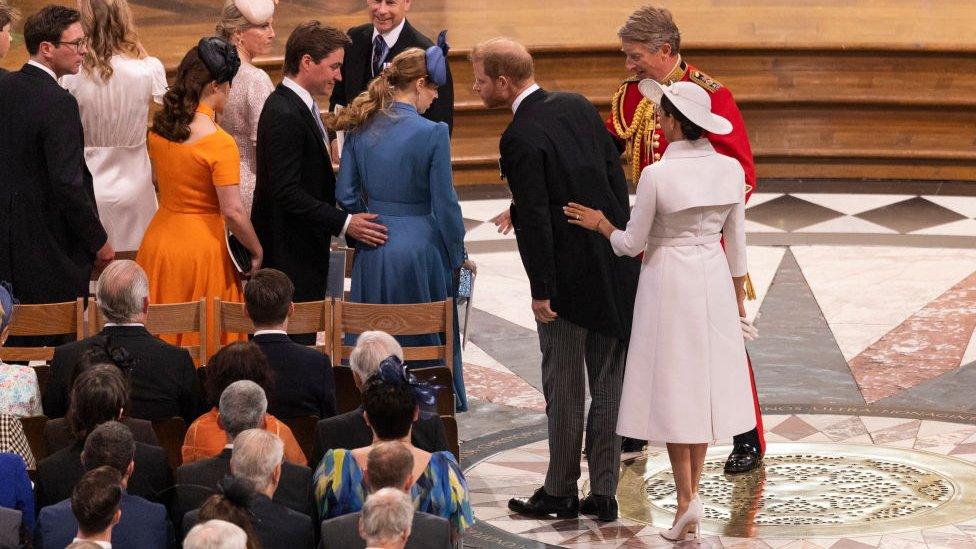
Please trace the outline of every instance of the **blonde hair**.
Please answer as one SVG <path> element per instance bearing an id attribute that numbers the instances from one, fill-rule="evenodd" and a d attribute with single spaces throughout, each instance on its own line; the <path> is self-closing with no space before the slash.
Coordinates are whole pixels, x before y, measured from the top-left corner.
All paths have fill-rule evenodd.
<path id="1" fill-rule="evenodd" d="M 645 5 L 633 12 L 628 18 L 625 23 L 618 31 L 618 37 L 621 41 L 645 44 L 651 51 L 655 51 L 665 44 L 669 44 L 672 54 L 679 53 L 681 40 L 679 31 L 669 10 L 649 5 Z"/>
<path id="2" fill-rule="evenodd" d="M 531 55 L 523 45 L 509 38 L 499 37 L 484 41 L 474 46 L 470 55 L 470 61 L 482 63 L 486 75 L 493 80 L 506 75 L 515 85 L 522 84 L 534 76 L 534 64 Z"/>
<path id="3" fill-rule="evenodd" d="M 123 54 L 138 59 L 146 58 L 146 54 L 140 45 L 131 10 L 126 0 L 79 0 L 80 20 L 88 40 L 88 49 L 82 65 L 86 73 L 104 80 L 110 79 L 114 72 L 110 59 L 117 54 Z"/>
<path id="4" fill-rule="evenodd" d="M 234 0 L 225 0 L 221 12 L 220 18 L 215 28 L 217 35 L 229 42 L 234 43 L 233 38 L 235 33 L 246 30 L 253 25 L 246 19 L 237 7 Z"/>
<path id="5" fill-rule="evenodd" d="M 393 101 L 395 90 L 405 91 L 418 79 L 427 76 L 426 55 L 424 51 L 418 48 L 409 48 L 396 56 L 380 75 L 372 80 L 365 91 L 355 98 L 349 106 L 330 118 L 329 125 L 332 130 L 353 130 L 365 124 L 376 112 L 388 110 Z"/>

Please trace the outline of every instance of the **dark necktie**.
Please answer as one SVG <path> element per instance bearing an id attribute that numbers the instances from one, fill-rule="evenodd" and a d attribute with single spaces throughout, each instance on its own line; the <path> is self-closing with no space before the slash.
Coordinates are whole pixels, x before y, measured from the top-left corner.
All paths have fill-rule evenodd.
<path id="1" fill-rule="evenodd" d="M 380 73 L 383 67 L 382 66 L 384 60 L 388 49 L 385 41 L 381 35 L 377 35 L 373 41 L 372 70 L 372 74 L 374 77 Z"/>

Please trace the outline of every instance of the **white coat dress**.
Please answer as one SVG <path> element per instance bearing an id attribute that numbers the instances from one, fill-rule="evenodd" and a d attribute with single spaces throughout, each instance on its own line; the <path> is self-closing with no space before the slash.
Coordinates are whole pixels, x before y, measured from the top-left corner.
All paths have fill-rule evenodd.
<path id="1" fill-rule="evenodd" d="M 747 273 L 744 223 L 745 175 L 738 160 L 716 153 L 708 139 L 671 142 L 661 160 L 644 169 L 639 180 L 635 205 L 626 230 L 617 230 L 609 238 L 616 254 L 634 256 L 645 251 L 641 269 L 617 429 L 618 435 L 658 442 L 685 443 L 706 443 L 725 439 L 756 427 L 752 393 L 732 276 L 743 276 Z M 724 234 L 725 251 L 720 241 Z"/>

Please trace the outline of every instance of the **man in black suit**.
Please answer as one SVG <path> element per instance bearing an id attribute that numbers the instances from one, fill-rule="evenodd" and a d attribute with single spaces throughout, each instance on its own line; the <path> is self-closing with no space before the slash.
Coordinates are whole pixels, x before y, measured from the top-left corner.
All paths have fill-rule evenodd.
<path id="1" fill-rule="evenodd" d="M 367 456 L 367 468 L 364 474 L 364 479 L 371 493 L 386 488 L 393 488 L 409 494 L 414 481 L 412 474 L 414 461 L 410 450 L 401 442 L 385 442 L 374 447 Z M 406 544 L 406 549 L 419 549 L 434 548 L 449 549 L 452 545 L 452 531 L 450 523 L 445 518 L 417 511 L 413 516 L 411 532 Z M 319 549 L 364 549 L 366 545 L 359 532 L 360 511 L 322 521 Z"/>
<path id="2" fill-rule="evenodd" d="M 110 261 L 114 255 L 96 211 L 91 175 L 86 166 L 83 153 L 84 139 L 77 101 L 56 80 L 64 75 L 77 73 L 87 50 L 78 10 L 49 4 L 26 20 L 23 37 L 31 59 L 18 71 L 0 79 L 0 181 L 0 280 L 10 281 L 22 303 L 47 303 L 71 301 L 88 295 L 88 285 L 93 263 Z M 63 336 L 8 340 L 8 345 L 54 345 L 66 341 Z"/>
<path id="3" fill-rule="evenodd" d="M 256 183 L 251 219 L 264 251 L 264 266 L 282 270 L 295 285 L 295 301 L 319 301 L 326 297 L 331 237 L 348 235 L 365 244 L 379 245 L 386 241 L 386 227 L 370 221 L 377 215 L 365 213 L 350 215 L 335 208 L 335 177 L 328 151 L 328 138 L 313 96 L 330 94 L 336 81 L 340 79 L 345 47 L 350 43 L 348 37 L 337 29 L 312 21 L 299 25 L 288 38 L 283 68 L 285 77 L 265 102 L 258 124 L 257 135 Z M 316 334 L 302 334 L 291 338 L 304 345 L 314 345 Z"/>
<path id="4" fill-rule="evenodd" d="M 352 28 L 347 31 L 352 42 L 346 52 L 345 63 L 342 69 L 342 80 L 337 82 L 330 100 L 330 110 L 337 105 L 347 106 L 355 99 L 395 56 L 407 49 L 417 47 L 425 50 L 433 45 L 432 41 L 413 27 L 405 17 L 411 5 L 411 0 L 366 0 L 371 22 Z M 449 129 L 453 129 L 454 95 L 452 75 L 448 64 L 446 84 L 438 88 L 438 95 L 423 116 L 433 121 L 441 121 L 448 124 Z"/>
<path id="5" fill-rule="evenodd" d="M 176 490 L 170 513 L 178 529 L 185 514 L 201 505 L 205 499 L 217 491 L 218 482 L 229 474 L 235 439 L 241 433 L 249 429 L 257 429 L 263 425 L 267 404 L 266 396 L 260 386 L 250 381 L 233 382 L 221 395 L 219 404 L 220 424 L 227 436 L 228 444 L 218 456 L 181 465 L 176 471 Z M 272 501 L 315 519 L 317 517 L 312 490 L 312 472 L 309 468 L 284 462 L 281 468 L 280 479 Z"/>
<path id="6" fill-rule="evenodd" d="M 144 326 L 149 305 L 149 285 L 145 272 L 132 260 L 118 260 L 111 263 L 99 277 L 96 292 L 99 309 L 107 321 L 100 333 L 86 339 L 56 347 L 52 363 L 50 378 L 43 395 L 44 414 L 51 418 L 63 417 L 67 410 L 70 387 L 76 367 L 86 354 L 94 354 L 111 361 L 121 368 L 127 369 L 131 385 L 130 403 L 126 411 L 128 417 L 150 420 L 181 416 L 188 426 L 200 414 L 201 396 L 197 374 L 189 353 L 181 348 L 167 343 L 149 333 Z"/>
<path id="7" fill-rule="evenodd" d="M 373 440 L 373 434 L 363 415 L 364 411 L 361 405 L 356 409 L 328 419 L 321 420 L 316 427 L 316 442 L 312 461 L 317 463 L 328 449 L 342 448 L 351 449 L 369 446 Z M 379 331 L 366 331 L 359 336 L 349 359 L 356 387 L 361 391 L 366 380 L 378 372 L 380 363 L 387 358 L 394 355 L 403 360 L 403 350 L 397 341 L 389 334 Z M 412 445 L 429 452 L 450 451 L 441 419 L 437 414 L 422 415 L 414 422 L 411 433 Z"/>
<path id="8" fill-rule="evenodd" d="M 10 6 L 5 1 L 0 1 L 0 60 L 8 53 L 11 41 L 10 31 L 11 31 L 12 22 L 19 17 L 19 12 Z M 0 66 L 0 79 L 10 72 Z"/>
<path id="9" fill-rule="evenodd" d="M 234 440 L 230 468 L 231 474 L 236 478 L 247 482 L 255 492 L 250 499 L 249 511 L 255 532 L 263 548 L 270 549 L 311 549 L 314 544 L 313 522 L 310 516 L 300 513 L 272 500 L 281 479 L 283 464 L 283 443 L 278 437 L 261 429 L 249 429 L 239 434 Z M 185 535 L 196 524 L 199 510 L 192 510 L 185 516 L 182 527 Z"/>
<path id="10" fill-rule="evenodd" d="M 511 216 L 522 261 L 528 276 L 543 356 L 541 368 L 548 416 L 550 461 L 544 486 L 530 498 L 513 498 L 508 506 L 518 513 L 546 517 L 553 513 L 562 518 L 575 517 L 581 511 L 606 521 L 618 517 L 615 496 L 619 471 L 620 440 L 615 431 L 639 268 L 637 260 L 616 257 L 605 238 L 567 223 L 562 208 L 569 202 L 594 203 L 615 226 L 625 226 L 629 218 L 628 189 L 617 151 L 596 109 L 579 94 L 545 92 L 534 83 L 532 58 L 522 45 L 507 39 L 493 39 L 476 46 L 472 54 L 476 91 L 489 108 L 511 108 L 515 115 L 500 140 L 501 170 L 512 192 Z M 576 494 L 584 426 L 583 399 L 588 377 L 592 401 L 586 422 L 587 456 L 592 493 L 581 505 Z"/>
<path id="11" fill-rule="evenodd" d="M 294 312 L 293 298 L 294 286 L 285 274 L 275 269 L 259 269 L 249 280 L 244 291 L 245 309 L 255 328 L 253 342 L 261 348 L 275 374 L 275 384 L 268 397 L 268 412 L 278 418 L 283 419 L 305 416 L 331 417 L 335 415 L 335 391 L 332 367 L 329 356 L 308 347 L 293 342 L 287 335 L 288 320 Z"/>

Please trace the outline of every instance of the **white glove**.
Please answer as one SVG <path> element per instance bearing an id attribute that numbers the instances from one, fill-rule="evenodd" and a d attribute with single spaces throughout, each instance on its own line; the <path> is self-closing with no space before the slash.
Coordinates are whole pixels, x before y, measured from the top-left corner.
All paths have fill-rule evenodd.
<path id="1" fill-rule="evenodd" d="M 751 321 L 744 317 L 740 317 L 740 327 L 741 327 L 744 339 L 748 341 L 752 341 L 756 340 L 759 336 L 759 330 L 755 327 Z"/>

